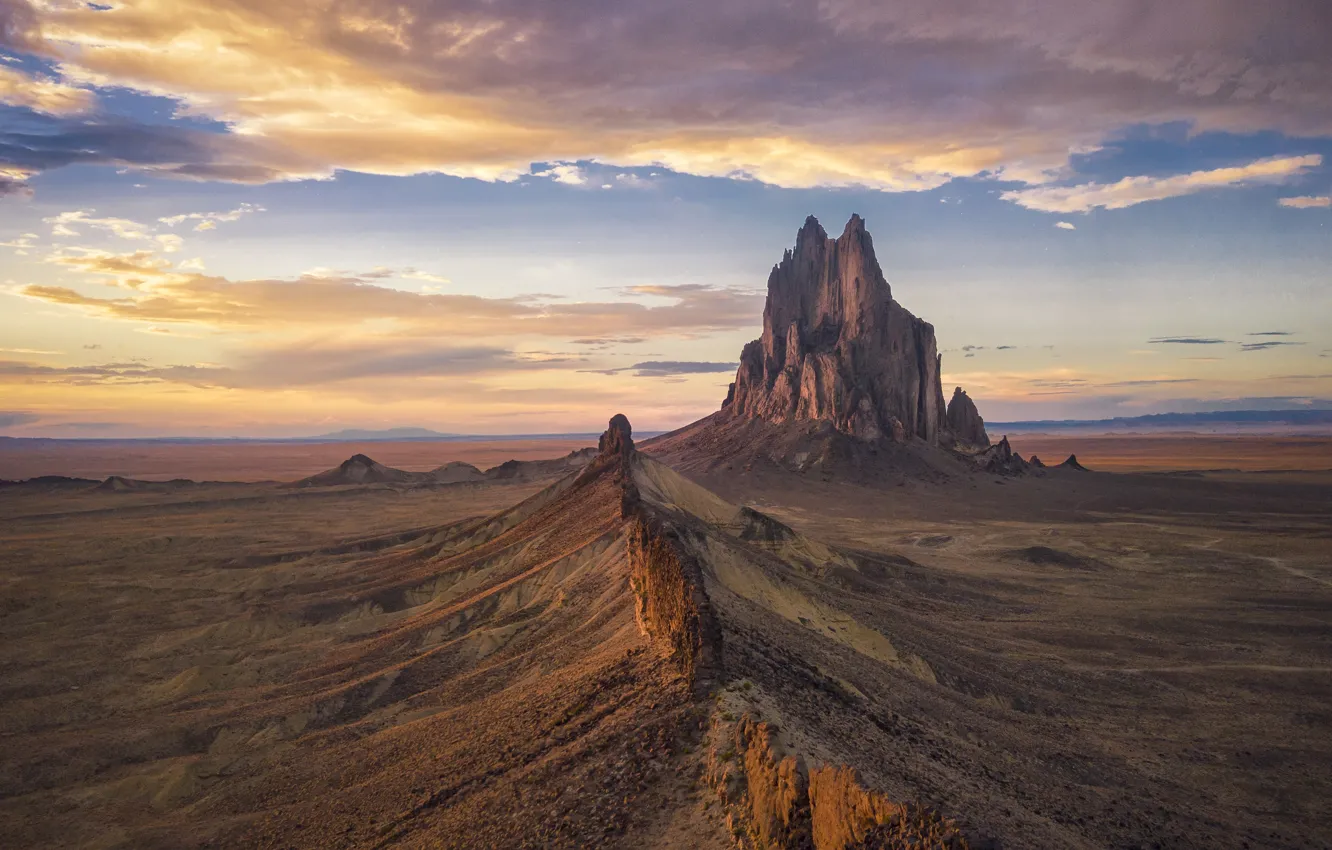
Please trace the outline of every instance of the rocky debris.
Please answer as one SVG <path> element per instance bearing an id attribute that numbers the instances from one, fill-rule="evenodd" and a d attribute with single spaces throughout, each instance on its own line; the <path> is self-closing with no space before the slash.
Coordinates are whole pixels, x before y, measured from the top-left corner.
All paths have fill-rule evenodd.
<path id="1" fill-rule="evenodd" d="M 797 234 L 796 245 L 770 273 L 762 336 L 744 347 L 734 387 L 723 409 L 735 417 L 755 418 L 778 423 L 805 420 L 830 420 L 839 431 L 866 440 L 919 438 L 936 445 L 947 428 L 940 377 L 940 363 L 932 325 L 917 318 L 893 300 L 862 219 L 853 214 L 840 237 L 832 240 L 811 215 Z"/>
<path id="2" fill-rule="evenodd" d="M 984 423 L 973 401 L 961 387 L 956 387 L 954 393 L 947 406 L 946 416 L 948 427 L 956 440 L 967 445 L 985 447 L 990 446 L 990 440 L 985 430 Z"/>
<path id="3" fill-rule="evenodd" d="M 1028 462 L 1032 467 L 1037 468 L 1045 468 L 1045 464 L 1041 461 L 1037 455 L 1033 454 Z"/>
<path id="4" fill-rule="evenodd" d="M 1005 435 L 1001 440 L 987 449 L 972 456 L 972 462 L 983 471 L 1001 475 L 1010 476 L 1020 475 L 1028 471 L 1028 464 L 1020 455 L 1012 451 L 1011 447 Z"/>
<path id="5" fill-rule="evenodd" d="M 975 842 L 957 822 L 944 818 L 937 810 L 918 803 L 900 804 L 862 786 L 853 769 L 843 766 L 823 766 L 809 772 L 802 757 L 786 753 L 774 726 L 745 714 L 711 746 L 703 777 L 728 810 L 727 820 L 738 847 L 772 850 L 882 850 L 907 847 L 922 850 L 968 850 L 994 846 L 989 842 Z"/>
<path id="6" fill-rule="evenodd" d="M 1087 468 L 1080 464 L 1076 457 L 1076 454 L 1072 454 L 1058 466 L 1061 468 L 1068 468 L 1080 471 L 1089 471 Z"/>

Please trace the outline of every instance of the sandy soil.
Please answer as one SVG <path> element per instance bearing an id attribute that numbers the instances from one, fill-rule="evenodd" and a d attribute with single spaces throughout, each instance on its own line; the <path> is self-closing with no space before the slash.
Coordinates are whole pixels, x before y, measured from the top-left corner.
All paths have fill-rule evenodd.
<path id="1" fill-rule="evenodd" d="M 484 470 L 508 460 L 532 460 L 558 457 L 596 442 L 576 439 L 309 443 L 166 443 L 133 441 L 26 440 L 0 439 L 0 479 L 19 480 L 51 474 L 100 480 L 112 475 L 159 482 L 180 477 L 196 481 L 293 481 L 333 468 L 354 454 L 362 453 L 387 466 L 410 471 L 426 471 L 456 460 L 470 463 Z"/>

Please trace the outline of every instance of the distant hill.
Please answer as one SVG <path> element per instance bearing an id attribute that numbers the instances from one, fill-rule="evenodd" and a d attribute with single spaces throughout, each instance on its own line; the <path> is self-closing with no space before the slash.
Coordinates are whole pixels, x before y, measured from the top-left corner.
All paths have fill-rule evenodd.
<path id="1" fill-rule="evenodd" d="M 1199 429 L 1245 431 L 1287 431 L 1300 430 L 1321 432 L 1332 430 L 1332 410 L 1326 409 L 1307 410 L 1252 410 L 1185 413 L 1168 413 L 1094 420 L 1038 420 L 986 423 L 993 430 L 1022 431 L 1066 431 L 1070 430 L 1099 431 L 1183 431 Z"/>

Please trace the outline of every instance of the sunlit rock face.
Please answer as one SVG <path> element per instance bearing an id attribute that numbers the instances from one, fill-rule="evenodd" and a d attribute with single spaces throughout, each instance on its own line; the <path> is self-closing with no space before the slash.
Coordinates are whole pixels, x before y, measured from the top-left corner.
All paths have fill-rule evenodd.
<path id="1" fill-rule="evenodd" d="M 798 233 L 795 246 L 770 273 L 762 337 L 744 347 L 734 388 L 724 407 L 734 416 L 758 418 L 773 422 L 825 420 L 844 433 L 866 440 L 889 438 L 902 442 L 915 437 L 937 445 L 947 430 L 934 328 L 895 302 L 875 256 L 871 238 L 859 216 L 853 215 L 839 238 L 832 239 L 811 215 Z"/>

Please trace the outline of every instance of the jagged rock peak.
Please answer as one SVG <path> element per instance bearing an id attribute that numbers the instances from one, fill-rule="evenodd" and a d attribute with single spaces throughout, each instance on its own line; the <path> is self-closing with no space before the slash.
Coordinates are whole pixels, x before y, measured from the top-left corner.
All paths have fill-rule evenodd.
<path id="1" fill-rule="evenodd" d="M 1068 458 L 1059 465 L 1062 467 L 1083 471 L 1087 471 L 1087 468 L 1082 465 L 1078 460 L 1075 454 L 1071 454 Z"/>
<path id="2" fill-rule="evenodd" d="M 937 444 L 947 425 L 939 374 L 940 363 L 932 327 L 895 302 L 875 255 L 872 240 L 860 215 L 852 216 L 838 239 L 831 239 L 812 215 L 797 232 L 795 249 L 788 249 L 769 276 L 762 337 L 744 348 L 734 390 L 724 407 L 730 415 L 776 422 L 827 420 L 842 432 L 867 440 L 919 438 Z"/>
<path id="3" fill-rule="evenodd" d="M 601 457 L 614 455 L 628 456 L 634 449 L 631 424 L 624 414 L 617 414 L 609 420 L 608 428 L 599 439 L 599 450 Z"/>
<path id="4" fill-rule="evenodd" d="M 961 387 L 956 387 L 953 395 L 948 404 L 946 415 L 949 430 L 959 442 L 975 446 L 986 447 L 991 444 L 985 429 L 983 421 L 974 403 Z"/>

